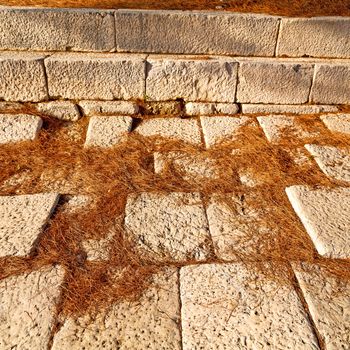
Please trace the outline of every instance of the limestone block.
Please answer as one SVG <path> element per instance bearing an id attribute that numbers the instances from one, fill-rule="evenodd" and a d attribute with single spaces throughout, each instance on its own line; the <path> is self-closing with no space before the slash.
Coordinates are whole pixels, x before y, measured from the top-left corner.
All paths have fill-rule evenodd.
<path id="1" fill-rule="evenodd" d="M 138 105 L 134 102 L 128 101 L 80 101 L 79 104 L 83 111 L 84 115 L 88 116 L 105 115 L 133 115 L 138 113 L 139 109 Z"/>
<path id="2" fill-rule="evenodd" d="M 321 119 L 328 129 L 334 132 L 338 132 L 343 133 L 350 134 L 350 114 L 329 114 L 331 115 L 327 115 L 321 116 Z"/>
<path id="3" fill-rule="evenodd" d="M 179 101 L 144 101 L 143 105 L 144 113 L 147 115 L 177 115 L 181 114 L 182 110 L 182 103 Z"/>
<path id="4" fill-rule="evenodd" d="M 40 103 L 36 105 L 36 109 L 40 112 L 48 116 L 62 120 L 71 121 L 76 121 L 80 119 L 80 114 L 78 109 L 76 105 L 69 101 L 52 101 L 50 102 Z"/>
<path id="5" fill-rule="evenodd" d="M 260 114 L 264 113 L 271 114 L 282 114 L 286 113 L 297 114 L 314 114 L 326 112 L 337 112 L 339 107 L 332 105 L 281 105 L 259 104 L 242 104 L 242 113 L 247 114 Z"/>
<path id="6" fill-rule="evenodd" d="M 186 103 L 185 107 L 185 111 L 187 115 L 191 116 L 202 115 L 213 115 L 220 114 L 233 115 L 238 113 L 239 112 L 239 108 L 237 104 L 223 103 L 203 103 L 189 102 L 191 103 Z"/>

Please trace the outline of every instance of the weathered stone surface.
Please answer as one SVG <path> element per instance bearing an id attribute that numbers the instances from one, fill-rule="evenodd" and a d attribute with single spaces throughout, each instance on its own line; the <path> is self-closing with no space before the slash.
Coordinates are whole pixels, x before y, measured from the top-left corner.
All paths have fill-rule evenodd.
<path id="1" fill-rule="evenodd" d="M 0 345 L 1 349 L 21 349 L 25 350 L 38 349 L 44 349 L 48 348 L 51 334 L 54 324 L 54 316 L 56 304 L 60 293 L 60 286 L 63 281 L 64 270 L 60 268 L 46 267 L 40 270 L 25 274 L 9 277 L 0 281 Z"/>
<path id="2" fill-rule="evenodd" d="M 144 113 L 150 115 L 177 115 L 181 114 L 182 110 L 182 103 L 179 101 L 145 101 L 143 105 Z"/>
<path id="3" fill-rule="evenodd" d="M 341 181 L 345 181 L 350 182 L 350 149 L 341 149 L 331 146 L 324 146 L 309 144 L 304 146 L 314 157 L 314 158 L 321 169 L 326 175 Z"/>
<path id="4" fill-rule="evenodd" d="M 58 194 L 38 194 L 30 195 L 8 196 L 0 196 L 0 256 L 14 255 L 21 256 L 29 254 L 35 241 L 41 233 L 43 228 L 53 211 L 58 201 Z"/>
<path id="5" fill-rule="evenodd" d="M 334 132 L 338 132 L 343 133 L 350 134 L 350 114 L 329 114 L 331 115 L 327 115 L 321 116 L 321 119 L 328 129 Z"/>
<path id="6" fill-rule="evenodd" d="M 7 102 L 1 101 L 0 104 L 0 112 L 2 113 L 6 113 L 16 111 L 20 111 L 22 110 L 24 106 L 20 103 L 16 102 Z"/>
<path id="7" fill-rule="evenodd" d="M 98 240 L 97 239 L 93 239 L 85 240 L 82 242 L 82 246 L 84 250 L 86 253 L 86 259 L 89 261 L 104 261 L 108 260 L 109 256 L 109 251 L 111 239 L 110 237 L 106 237 L 106 238 Z"/>
<path id="8" fill-rule="evenodd" d="M 338 112 L 338 106 L 328 105 L 281 105 L 259 104 L 242 104 L 242 112 L 245 114 L 255 114 L 259 113 L 278 114 L 288 113 L 295 114 L 312 114 L 326 112 Z"/>
<path id="9" fill-rule="evenodd" d="M 0 55 L 0 98 L 9 101 L 37 102 L 48 99 L 48 95 L 43 61 L 45 56 L 40 54 L 8 52 L 2 52 Z"/>
<path id="10" fill-rule="evenodd" d="M 274 52 L 278 28 L 278 17 L 249 14 L 204 12 L 174 11 L 148 11 L 120 10 L 116 13 L 116 23 L 117 51 L 189 54 L 224 54 L 248 56 L 273 56 Z"/>
<path id="11" fill-rule="evenodd" d="M 168 194 L 146 193 L 141 194 L 129 196 L 126 207 L 125 225 L 131 236 L 140 248 L 144 251 L 149 254 L 151 258 L 162 261 L 172 261 L 205 260 L 210 254 L 210 237 L 209 230 L 204 208 L 199 193 L 172 193 Z"/>
<path id="12" fill-rule="evenodd" d="M 16 50 L 69 51 L 109 51 L 113 49 L 115 44 L 114 33 L 114 18 L 113 13 L 109 11 L 86 9 L 62 9 L 8 8 L 0 8 L 0 48 L 3 50 Z"/>
<path id="13" fill-rule="evenodd" d="M 71 214 L 71 213 L 75 213 L 79 211 L 84 209 L 85 210 L 89 208 L 93 203 L 94 202 L 93 197 L 91 197 L 87 195 L 64 195 L 60 197 L 62 197 L 64 201 L 64 204 L 62 205 L 60 209 L 65 212 Z"/>
<path id="14" fill-rule="evenodd" d="M 191 116 L 202 115 L 213 115 L 220 114 L 233 115 L 238 113 L 239 109 L 238 105 L 236 104 L 224 103 L 203 103 L 189 102 L 191 103 L 186 103 L 185 107 L 185 111 L 187 115 Z"/>
<path id="15" fill-rule="evenodd" d="M 131 130 L 132 122 L 132 118 L 127 116 L 98 116 L 94 117 L 91 117 L 90 120 L 85 143 L 86 146 L 111 147 L 122 141 L 124 136 Z"/>
<path id="16" fill-rule="evenodd" d="M 42 119 L 36 116 L 24 114 L 19 114 L 15 115 L 9 114 L 0 114 L 0 144 L 4 144 L 8 143 L 33 140 L 37 137 L 42 125 Z"/>
<path id="17" fill-rule="evenodd" d="M 207 147 L 210 147 L 223 141 L 228 140 L 232 140 L 236 139 L 239 133 L 243 127 L 248 126 L 254 126 L 255 124 L 254 120 L 251 118 L 243 116 L 244 117 L 235 117 L 223 116 L 221 117 L 202 117 L 200 118 L 203 130 L 205 142 Z"/>
<path id="18" fill-rule="evenodd" d="M 133 115 L 139 113 L 139 106 L 135 102 L 127 101 L 80 101 L 79 104 L 83 111 L 84 115 L 90 116 L 103 115 Z"/>
<path id="19" fill-rule="evenodd" d="M 200 129 L 197 120 L 193 119 L 167 118 L 155 118 L 153 119 L 145 120 L 134 130 L 138 133 L 144 136 L 160 136 L 165 138 L 169 138 L 194 144 L 201 144 L 201 138 Z"/>
<path id="20" fill-rule="evenodd" d="M 311 92 L 310 99 L 313 103 L 336 104 L 350 104 L 350 91 L 349 87 L 350 75 L 350 63 L 341 64 L 343 63 L 331 63 L 327 64 L 315 64 L 315 76 Z"/>
<path id="21" fill-rule="evenodd" d="M 76 121 L 80 119 L 80 114 L 78 109 L 76 105 L 69 101 L 52 101 L 50 102 L 41 103 L 36 106 L 38 111 L 44 114 L 61 120 L 72 121 Z"/>
<path id="22" fill-rule="evenodd" d="M 270 60 L 266 59 L 256 60 L 240 60 L 239 81 L 237 88 L 237 101 L 241 103 L 264 103 L 287 104 L 300 104 L 308 102 L 309 94 L 313 76 L 313 65 L 300 62 L 294 62 L 279 60 Z M 323 104 L 328 102 L 319 102 Z"/>
<path id="23" fill-rule="evenodd" d="M 146 349 L 181 350 L 181 338 L 179 325 L 180 321 L 180 310 L 178 290 L 178 280 L 177 269 L 169 268 L 158 273 L 153 279 L 153 283 L 144 293 L 140 300 L 135 302 L 123 301 L 112 306 L 110 311 L 98 315 L 92 322 L 86 317 L 82 317 L 75 321 L 71 318 L 67 319 L 54 338 L 52 350 L 72 349 L 73 350 L 102 348 L 108 350 L 118 349 L 123 350 L 142 350 Z"/>
<path id="24" fill-rule="evenodd" d="M 205 264 L 207 265 L 188 266 L 180 269 L 180 279 L 182 308 L 183 350 L 200 349 L 293 349 L 318 349 L 317 340 L 314 335 L 307 316 L 297 295 L 292 286 L 280 286 L 242 264 Z"/>
<path id="25" fill-rule="evenodd" d="M 146 81 L 146 94 L 147 98 L 158 101 L 175 100 L 181 98 L 187 101 L 220 102 L 234 102 L 237 82 L 237 72 L 238 64 L 233 59 L 227 58 L 220 58 L 200 59 L 192 57 L 186 57 L 178 58 L 174 56 L 162 57 L 151 56 L 147 59 L 148 71 L 148 75 Z"/>
<path id="26" fill-rule="evenodd" d="M 335 258 L 350 258 L 350 233 L 349 229 L 350 225 L 350 189 L 341 187 L 334 189 L 323 188 L 312 190 L 305 186 L 293 186 L 286 189 L 287 194 L 294 209 L 300 218 L 312 240 L 319 254 L 326 257 Z"/>
<path id="27" fill-rule="evenodd" d="M 350 19 L 345 17 L 318 17 L 313 18 L 282 18 L 280 28 L 277 46 L 277 56 L 303 57 L 308 56 L 314 57 L 339 58 L 350 58 Z"/>
<path id="28" fill-rule="evenodd" d="M 105 100 L 126 99 L 124 100 L 143 98 L 144 96 L 145 65 L 144 56 L 140 55 L 92 54 L 87 54 L 72 53 L 68 54 L 55 54 L 45 60 L 50 97 L 68 99 L 88 99 Z"/>

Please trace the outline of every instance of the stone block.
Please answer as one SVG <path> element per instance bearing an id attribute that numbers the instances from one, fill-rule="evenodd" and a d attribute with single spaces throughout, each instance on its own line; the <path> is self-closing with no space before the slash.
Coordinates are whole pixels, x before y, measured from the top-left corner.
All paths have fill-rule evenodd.
<path id="1" fill-rule="evenodd" d="M 83 113 L 87 116 L 106 115 L 133 115 L 139 113 L 139 107 L 136 102 L 126 101 L 79 101 L 79 105 L 82 109 Z"/>
<path id="2" fill-rule="evenodd" d="M 144 110 L 144 114 L 149 115 L 180 115 L 182 112 L 182 103 L 179 101 L 144 101 L 143 106 L 142 106 Z"/>
<path id="3" fill-rule="evenodd" d="M 331 105 L 281 105 L 259 104 L 242 104 L 242 113 L 247 114 L 288 114 L 316 114 L 326 112 L 336 112 L 339 110 L 337 106 Z"/>
<path id="4" fill-rule="evenodd" d="M 320 117 L 323 122 L 327 127 L 330 131 L 335 132 L 350 134 L 350 114 L 328 114 L 330 115 L 325 115 Z"/>
<path id="5" fill-rule="evenodd" d="M 205 115 L 233 115 L 238 113 L 239 112 L 239 108 L 237 104 L 225 103 L 202 103 L 190 102 L 185 104 L 185 111 L 186 115 L 190 116 Z"/>
<path id="6" fill-rule="evenodd" d="M 76 121 L 80 119 L 80 114 L 77 106 L 73 102 L 67 101 L 52 101 L 50 102 L 40 103 L 36 105 L 36 109 L 40 112 L 50 117 L 56 118 L 61 120 L 70 121 Z"/>

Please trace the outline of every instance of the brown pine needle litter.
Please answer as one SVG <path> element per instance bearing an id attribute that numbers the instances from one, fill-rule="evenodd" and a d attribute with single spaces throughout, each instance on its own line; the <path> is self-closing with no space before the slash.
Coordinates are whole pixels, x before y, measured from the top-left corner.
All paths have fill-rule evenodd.
<path id="1" fill-rule="evenodd" d="M 285 188 L 292 185 L 301 185 L 334 187 L 348 185 L 328 178 L 319 169 L 314 161 L 303 165 L 296 164 L 290 154 L 309 141 L 349 149 L 350 145 L 349 138 L 342 134 L 331 133 L 321 128 L 316 140 L 298 140 L 291 134 L 278 144 L 268 143 L 261 129 L 245 126 L 235 141 L 227 140 L 214 147 L 207 149 L 177 141 L 155 137 L 145 138 L 132 131 L 125 141 L 110 149 L 90 148 L 83 147 L 88 121 L 85 117 L 75 123 L 59 121 L 40 115 L 44 120 L 44 128 L 36 141 L 4 145 L 0 146 L 0 195 L 29 194 L 54 191 L 71 195 L 88 195 L 93 203 L 82 209 L 68 211 L 64 196 L 42 235 L 38 239 L 29 257 L 6 257 L 0 259 L 0 278 L 37 269 L 48 264 L 59 264 L 65 268 L 65 281 L 63 285 L 59 313 L 75 317 L 88 313 L 92 315 L 121 300 L 136 300 L 149 285 L 152 275 L 165 266 L 179 266 L 198 263 L 192 260 L 182 264 L 164 260 L 143 252 L 130 237 L 123 227 L 125 205 L 128 194 L 146 192 L 168 193 L 173 192 L 200 192 L 206 206 L 215 194 L 232 212 L 232 219 L 237 225 L 237 204 L 231 195 L 240 200 L 243 210 L 259 212 L 257 220 L 241 222 L 247 228 L 236 246 L 232 247 L 230 262 L 244 262 L 264 275 L 281 283 L 294 283 L 294 276 L 289 264 L 294 261 L 314 262 L 324 267 L 332 274 L 343 280 L 350 280 L 350 260 L 325 259 L 318 255 L 304 228 L 292 208 L 285 193 Z M 170 151 L 197 157 L 201 159 L 209 159 L 216 164 L 219 172 L 218 178 L 187 178 L 186 169 L 168 163 L 161 174 L 154 174 L 153 152 L 166 152 Z M 113 236 L 108 246 L 109 260 L 101 262 L 88 262 L 81 243 L 88 239 L 103 239 L 109 235 Z M 248 170 L 261 185 L 249 187 L 240 184 L 239 170 Z M 314 127 L 321 123 L 318 116 L 310 115 L 297 118 L 304 127 Z M 216 257 L 213 249 L 211 257 L 205 262 L 225 263 Z M 39 115 L 28 107 L 25 112 Z M 264 234 L 257 229 L 264 226 Z"/>

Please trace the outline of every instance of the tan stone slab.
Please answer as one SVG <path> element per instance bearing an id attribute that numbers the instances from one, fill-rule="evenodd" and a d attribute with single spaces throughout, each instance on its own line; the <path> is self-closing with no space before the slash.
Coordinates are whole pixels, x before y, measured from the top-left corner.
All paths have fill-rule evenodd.
<path id="1" fill-rule="evenodd" d="M 253 270 L 249 270 L 244 264 L 218 264 L 190 266 L 185 267 L 180 270 L 180 278 L 182 309 L 183 350 L 206 349 L 304 349 L 319 349 L 306 313 L 295 291 L 292 286 L 280 286 Z"/>
<path id="2" fill-rule="evenodd" d="M 142 106 L 144 111 L 144 114 L 153 115 L 178 115 L 182 113 L 182 103 L 179 101 L 144 101 Z"/>
<path id="3" fill-rule="evenodd" d="M 286 192 L 295 211 L 300 218 L 320 255 L 331 258 L 350 258 L 350 189 L 345 187 L 341 187 L 334 189 L 323 188 L 312 190 L 305 186 L 294 186 L 286 188 Z"/>
<path id="4" fill-rule="evenodd" d="M 210 237 L 208 225 L 204 207 L 199 193 L 172 193 L 168 194 L 146 193 L 142 193 L 139 195 L 133 195 L 129 196 L 126 206 L 125 225 L 130 235 L 140 248 L 147 253 L 153 258 L 160 261 L 173 261 L 204 260 L 210 256 Z"/>
<path id="5" fill-rule="evenodd" d="M 92 322 L 86 317 L 82 317 L 75 321 L 70 317 L 66 320 L 54 339 L 52 350 L 70 349 L 74 350 L 89 349 L 98 349 L 113 350 L 117 348 L 121 350 L 142 350 L 146 349 L 157 350 L 181 350 L 180 319 L 180 310 L 178 290 L 178 277 L 177 270 L 172 268 L 160 272 L 155 276 L 151 285 L 144 293 L 140 300 L 133 302 L 122 301 L 112 306 L 109 311 L 100 313 Z"/>
<path id="6" fill-rule="evenodd" d="M 343 281 L 327 273 L 325 269 L 316 265 L 306 264 L 301 265 L 293 264 L 294 271 L 298 280 L 312 317 L 319 332 L 324 341 L 327 350 L 332 350 L 345 349 L 350 342 L 350 283 L 347 281 Z"/>
<path id="7" fill-rule="evenodd" d="M 35 241 L 41 233 L 44 226 L 47 222 L 54 209 L 58 202 L 58 194 L 51 193 L 49 194 L 21 195 L 17 196 L 0 196 L 0 256 L 5 256 L 10 255 L 21 256 L 29 254 Z"/>
<path id="8" fill-rule="evenodd" d="M 242 104 L 242 113 L 247 114 L 263 113 L 276 114 L 282 114 L 286 113 L 297 114 L 311 114 L 327 112 L 337 112 L 339 107 L 332 105 L 289 105 L 267 104 Z"/>
<path id="9" fill-rule="evenodd" d="M 213 115 L 220 114 L 233 115 L 238 113 L 239 112 L 239 108 L 237 104 L 229 103 L 202 103 L 190 102 L 185 104 L 185 113 L 190 116 L 203 115 Z"/>
<path id="10" fill-rule="evenodd" d="M 42 118 L 33 115 L 21 114 L 14 115 L 12 114 L 0 114 L 0 144 L 12 143 L 17 142 L 34 140 L 37 136 L 42 126 Z"/>
<path id="11" fill-rule="evenodd" d="M 350 114 L 331 114 L 329 115 L 321 116 L 321 119 L 328 129 L 334 132 L 338 132 L 343 133 L 350 134 Z"/>
<path id="12" fill-rule="evenodd" d="M 5 350 L 10 349 L 19 349 L 23 350 L 44 349 L 48 348 L 50 339 L 51 332 L 54 326 L 54 315 L 56 306 L 60 293 L 60 286 L 63 282 L 64 271 L 60 268 L 46 267 L 39 270 L 22 275 L 9 277 L 0 281 L 0 348 Z"/>
<path id="13" fill-rule="evenodd" d="M 45 56 L 41 54 L 28 53 L 24 52 L 0 52 L 0 99 L 4 99 L 6 101 L 36 102 L 46 100 L 48 96 L 44 66 L 44 60 Z"/>
<path id="14" fill-rule="evenodd" d="M 218 102 L 234 102 L 236 89 L 238 63 L 230 58 L 219 58 L 213 57 L 205 59 L 187 57 L 179 58 L 175 56 L 164 56 L 160 57 L 152 56 L 147 59 L 148 73 L 146 81 L 146 95 L 148 99 L 159 101 L 175 100 L 181 98 L 187 101 Z"/>
<path id="15" fill-rule="evenodd" d="M 52 101 L 50 102 L 41 103 L 36 105 L 36 109 L 40 112 L 48 116 L 56 118 L 61 120 L 72 121 L 76 121 L 80 119 L 80 114 L 77 106 L 73 103 L 69 101 Z"/>
<path id="16" fill-rule="evenodd" d="M 79 104 L 83 111 L 84 115 L 88 116 L 105 115 L 133 115 L 138 113 L 139 109 L 138 105 L 134 102 L 128 101 L 80 101 Z"/>
<path id="17" fill-rule="evenodd" d="M 125 135 L 131 130 L 132 124 L 132 118 L 127 116 L 97 116 L 92 118 L 91 116 L 87 132 L 85 146 L 111 147 L 117 144 L 122 141 Z"/>

